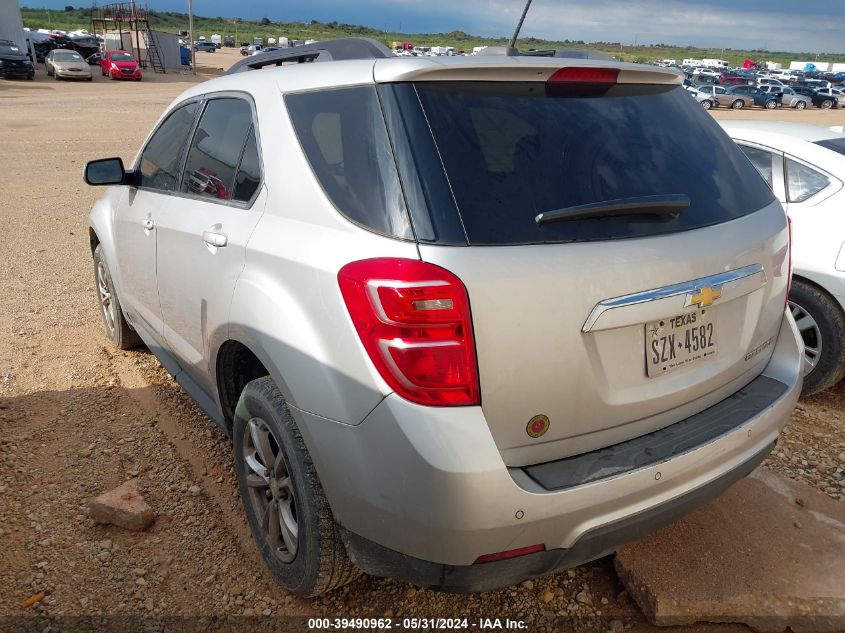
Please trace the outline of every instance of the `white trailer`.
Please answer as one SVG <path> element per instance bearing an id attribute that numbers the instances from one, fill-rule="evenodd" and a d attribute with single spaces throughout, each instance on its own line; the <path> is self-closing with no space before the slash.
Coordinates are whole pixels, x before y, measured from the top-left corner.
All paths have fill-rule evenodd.
<path id="1" fill-rule="evenodd" d="M 715 68 L 726 68 L 730 65 L 727 61 L 719 59 L 706 58 L 701 60 L 701 65 L 708 67 Z"/>
<path id="2" fill-rule="evenodd" d="M 219 49 L 220 45 L 221 47 L 222 39 L 221 35 L 217 34 L 213 34 L 211 37 L 211 42 L 217 46 Z"/>
<path id="3" fill-rule="evenodd" d="M 276 42 L 276 38 L 270 37 L 268 37 L 267 42 L 268 46 L 276 46 L 277 40 Z"/>

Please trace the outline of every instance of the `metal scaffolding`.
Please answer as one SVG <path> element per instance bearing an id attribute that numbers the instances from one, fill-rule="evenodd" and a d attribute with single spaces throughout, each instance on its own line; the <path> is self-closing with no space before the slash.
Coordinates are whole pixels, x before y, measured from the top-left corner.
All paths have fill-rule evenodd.
<path id="1" fill-rule="evenodd" d="M 117 33 L 122 47 L 123 33 L 128 33 L 130 37 L 130 43 L 134 37 L 134 45 L 140 65 L 145 68 L 149 65 L 157 73 L 166 73 L 154 32 L 150 29 L 148 10 L 147 6 L 137 4 L 133 1 L 92 7 L 92 32 L 96 38 L 100 34 L 105 42 L 105 35 Z M 141 44 L 143 40 L 145 55 L 141 55 Z"/>

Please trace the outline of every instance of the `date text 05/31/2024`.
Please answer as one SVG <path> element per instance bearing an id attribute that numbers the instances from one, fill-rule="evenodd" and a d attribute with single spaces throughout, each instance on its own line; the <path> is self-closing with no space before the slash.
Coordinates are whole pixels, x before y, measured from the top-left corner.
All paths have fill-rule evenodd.
<path id="1" fill-rule="evenodd" d="M 308 630 L 329 630 L 372 629 L 381 631 L 393 629 L 403 630 L 527 630 L 527 624 L 521 620 L 516 620 L 508 618 L 480 618 L 476 619 L 462 618 L 418 618 L 408 617 L 403 619 L 381 618 L 309 618 L 308 623 Z"/>

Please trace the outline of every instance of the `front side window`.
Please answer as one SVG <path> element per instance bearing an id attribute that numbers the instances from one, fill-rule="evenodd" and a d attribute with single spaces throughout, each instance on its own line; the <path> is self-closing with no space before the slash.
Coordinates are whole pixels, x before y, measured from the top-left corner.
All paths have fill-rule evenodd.
<path id="1" fill-rule="evenodd" d="M 140 187 L 166 191 L 174 191 L 178 189 L 181 175 L 180 169 L 183 152 L 193 125 L 199 102 L 194 102 L 180 107 L 173 111 L 152 136 L 141 156 L 139 168 L 140 174 Z"/>
<path id="2" fill-rule="evenodd" d="M 829 178 L 824 174 L 808 166 L 791 159 L 787 158 L 786 162 L 787 176 L 787 184 L 788 198 L 790 202 L 799 203 L 805 201 L 818 193 L 827 187 L 830 183 Z"/>
<path id="3" fill-rule="evenodd" d="M 233 199 L 233 190 L 236 174 L 248 135 L 252 128 L 252 111 L 248 102 L 238 98 L 217 98 L 209 101 L 200 119 L 189 150 L 181 191 L 223 201 Z"/>
<path id="4" fill-rule="evenodd" d="M 742 144 L 738 145 L 770 187 L 773 187 L 773 162 L 775 158 L 774 154 L 766 150 Z"/>
<path id="5" fill-rule="evenodd" d="M 350 220 L 380 233 L 407 240 L 413 237 L 392 151 L 375 88 L 371 86 L 335 89 L 288 95 L 285 100 L 292 124 L 314 174 L 336 208 Z"/>

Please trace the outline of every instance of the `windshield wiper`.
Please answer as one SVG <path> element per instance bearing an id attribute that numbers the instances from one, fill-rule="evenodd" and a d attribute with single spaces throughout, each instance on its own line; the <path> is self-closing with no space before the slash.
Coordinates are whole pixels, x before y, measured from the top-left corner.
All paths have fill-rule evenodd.
<path id="1" fill-rule="evenodd" d="M 621 217 L 626 216 L 640 216 L 645 221 L 667 221 L 677 218 L 683 210 L 689 207 L 691 203 L 690 198 L 683 194 L 668 194 L 662 195 L 643 196 L 610 200 L 602 202 L 579 205 L 541 213 L 534 217 L 537 225 L 558 222 L 574 221 L 587 219 Z"/>

